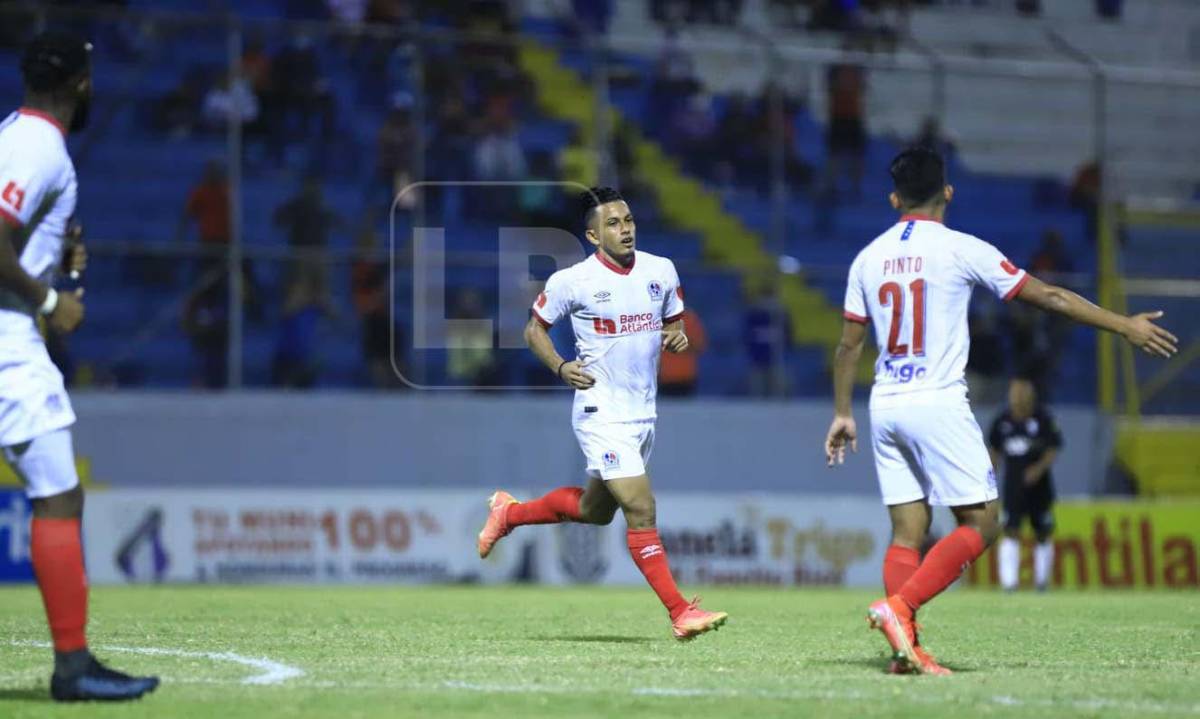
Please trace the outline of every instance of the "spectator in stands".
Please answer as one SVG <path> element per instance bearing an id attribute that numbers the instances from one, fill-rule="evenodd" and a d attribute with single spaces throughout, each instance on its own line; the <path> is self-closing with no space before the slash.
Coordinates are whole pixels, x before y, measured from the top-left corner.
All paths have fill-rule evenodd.
<path id="1" fill-rule="evenodd" d="M 955 143 L 945 134 L 937 117 L 930 115 L 923 120 L 919 133 L 910 144 L 917 147 L 927 147 L 937 151 L 948 160 L 953 156 L 956 151 Z"/>
<path id="2" fill-rule="evenodd" d="M 668 149 L 681 157 L 688 168 L 704 177 L 711 177 L 712 171 L 714 144 L 717 128 L 717 121 L 713 110 L 711 97 L 705 93 L 700 92 L 693 95 L 682 105 L 676 109 L 669 122 L 665 143 Z"/>
<path id="3" fill-rule="evenodd" d="M 750 363 L 749 379 L 749 395 L 759 397 L 777 397 L 786 395 L 788 386 L 783 356 L 790 341 L 790 329 L 787 323 L 787 313 L 780 304 L 771 284 L 765 283 L 749 289 L 749 296 L 743 319 L 743 340 Z"/>
<path id="4" fill-rule="evenodd" d="M 774 161 L 782 159 L 786 182 L 791 188 L 808 187 L 811 183 L 813 173 L 810 167 L 800 159 L 796 151 L 796 116 L 799 111 L 798 104 L 783 87 L 776 83 L 768 83 L 758 101 L 759 111 L 752 134 L 751 145 L 754 149 L 753 176 L 761 183 L 759 189 L 764 194 L 769 193 L 774 170 Z"/>
<path id="5" fill-rule="evenodd" d="M 360 322 L 363 358 L 370 384 L 375 387 L 388 387 L 395 378 L 390 365 L 391 315 L 388 304 L 388 264 L 379 251 L 379 241 L 368 219 L 362 223 L 355 241 L 356 256 L 351 265 L 351 286 L 352 300 Z"/>
<path id="6" fill-rule="evenodd" d="M 524 151 L 518 138 L 515 120 L 498 118 L 492 121 L 475 147 L 473 161 L 475 178 L 482 181 L 509 182 L 525 180 L 528 174 L 528 165 Z M 501 220 L 512 219 L 511 215 L 515 208 L 517 193 L 514 187 L 476 187 L 468 208 L 479 217 Z"/>
<path id="7" fill-rule="evenodd" d="M 200 111 L 204 96 L 204 88 L 207 83 L 207 72 L 200 68 L 194 68 L 186 72 L 179 85 L 160 100 L 157 105 L 154 120 L 155 127 L 168 135 L 172 139 L 181 139 L 190 135 L 195 129 L 201 117 Z"/>
<path id="8" fill-rule="evenodd" d="M 317 56 L 311 38 L 306 35 L 297 35 L 276 56 L 271 63 L 273 82 L 280 113 L 280 130 L 285 138 L 296 136 L 307 139 L 311 136 L 315 120 L 319 139 L 332 139 L 334 123 L 334 104 L 328 81 L 321 75 Z M 297 126 L 294 130 L 289 126 L 294 122 Z"/>
<path id="9" fill-rule="evenodd" d="M 649 104 L 649 117 L 657 119 L 669 120 L 675 113 L 693 94 L 701 89 L 701 85 L 696 78 L 693 59 L 689 51 L 683 48 L 677 30 L 671 27 L 666 32 L 661 51 L 656 63 Z M 662 123 L 654 128 L 661 137 L 667 128 Z"/>
<path id="10" fill-rule="evenodd" d="M 300 191 L 277 208 L 273 216 L 274 224 L 285 231 L 291 249 L 296 253 L 289 268 L 289 285 L 295 284 L 296 278 L 302 275 L 310 279 L 321 292 L 326 292 L 328 272 L 324 256 L 331 233 L 341 226 L 341 220 L 335 212 L 326 205 L 319 179 L 314 175 L 308 175 Z M 300 285 L 301 290 L 308 291 L 308 285 Z"/>
<path id="11" fill-rule="evenodd" d="M 229 312 L 227 275 L 215 268 L 202 275 L 197 287 L 185 301 L 182 326 L 189 339 L 198 364 L 198 370 L 193 381 L 196 386 L 208 389 L 220 389 L 226 387 L 227 375 L 228 332 Z"/>
<path id="12" fill-rule="evenodd" d="M 1062 235 L 1059 231 L 1052 229 L 1046 229 L 1043 233 L 1040 245 L 1026 266 L 1029 272 L 1034 273 L 1038 278 L 1046 277 L 1047 281 L 1056 282 L 1058 275 L 1072 272 L 1073 266 Z"/>
<path id="13" fill-rule="evenodd" d="M 1102 189 L 1102 175 L 1100 163 L 1093 160 L 1081 166 L 1077 171 L 1072 183 L 1070 194 L 1070 202 L 1073 207 L 1080 210 L 1084 214 L 1085 232 L 1089 240 L 1096 242 L 1098 238 L 1098 219 Z"/>
<path id="14" fill-rule="evenodd" d="M 308 389 L 315 386 L 319 370 L 316 353 L 317 337 L 321 320 L 335 314 L 325 286 L 314 275 L 301 273 L 295 275 L 289 280 L 282 310 L 282 319 L 272 364 L 272 384 L 279 387 Z"/>
<path id="15" fill-rule="evenodd" d="M 481 180 L 502 181 L 520 180 L 526 176 L 528 168 L 524 152 L 517 135 L 515 121 L 505 121 L 501 120 L 490 125 L 476 146 L 474 154 L 474 166 L 476 178 Z"/>
<path id="16" fill-rule="evenodd" d="M 831 65 L 827 77 L 827 146 L 828 150 L 827 191 L 830 199 L 836 199 L 839 176 L 847 169 L 852 182 L 854 197 L 860 198 L 865 153 L 867 144 L 867 133 L 864 120 L 864 100 L 866 89 L 866 69 L 850 60 Z"/>
<path id="17" fill-rule="evenodd" d="M 689 348 L 683 353 L 664 352 L 661 356 L 659 371 L 659 395 L 675 397 L 693 396 L 696 392 L 698 377 L 698 357 L 707 350 L 707 338 L 703 324 L 693 308 L 688 305 L 683 314 L 684 327 L 689 341 Z"/>
<path id="18" fill-rule="evenodd" d="M 414 152 L 418 147 L 416 127 L 412 117 L 413 97 L 407 93 L 400 93 L 393 97 L 392 106 L 377 136 L 377 153 L 378 173 L 382 184 L 389 189 L 389 200 L 414 181 L 415 176 L 414 161 Z"/>
<path id="19" fill-rule="evenodd" d="M 229 212 L 229 187 L 223 162 L 213 160 L 206 163 L 203 176 L 190 192 L 179 221 L 177 236 L 180 241 L 184 240 L 190 223 L 196 225 L 199 240 L 205 247 L 218 247 L 228 244 L 230 237 Z"/>
<path id="20" fill-rule="evenodd" d="M 246 80 L 240 77 L 232 80 L 227 77 L 221 79 L 216 86 L 209 90 L 204 99 L 202 111 L 205 124 L 210 130 L 218 131 L 225 130 L 230 122 L 237 122 L 244 126 L 254 123 L 259 118 L 259 102 Z"/>
<path id="21" fill-rule="evenodd" d="M 766 172 L 765 158 L 760 157 L 759 144 L 756 137 L 757 131 L 755 110 L 749 97 L 739 92 L 730 96 L 717 130 L 717 138 L 716 145 L 725 160 L 731 164 L 734 176 L 734 182 L 738 184 L 748 184 L 756 178 L 764 176 Z"/>
<path id="22" fill-rule="evenodd" d="M 472 323 L 453 323 L 447 334 L 447 377 L 453 384 L 478 387 L 499 386 L 502 380 L 501 368 L 495 355 L 493 332 L 490 327 L 477 327 Z M 454 319 L 481 319 L 485 317 L 482 297 L 475 289 L 463 289 L 457 293 L 453 306 L 452 314 Z"/>

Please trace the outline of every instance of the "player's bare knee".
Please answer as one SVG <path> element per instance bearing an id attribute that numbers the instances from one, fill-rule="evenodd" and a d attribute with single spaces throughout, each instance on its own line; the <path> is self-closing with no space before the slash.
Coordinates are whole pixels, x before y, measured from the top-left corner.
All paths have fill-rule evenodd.
<path id="1" fill-rule="evenodd" d="M 627 523 L 630 529 L 648 529 L 656 526 L 656 504 L 653 495 L 646 495 L 628 499 L 621 505 Z"/>
<path id="2" fill-rule="evenodd" d="M 65 492 L 47 497 L 31 499 L 33 517 L 45 519 L 71 519 L 81 517 L 84 503 L 84 494 L 82 486 L 78 485 Z"/>
<path id="3" fill-rule="evenodd" d="M 595 501 L 591 502 L 581 501 L 580 508 L 580 518 L 583 523 L 598 525 L 606 525 L 611 523 L 616 514 L 617 506 L 610 501 L 606 502 Z"/>

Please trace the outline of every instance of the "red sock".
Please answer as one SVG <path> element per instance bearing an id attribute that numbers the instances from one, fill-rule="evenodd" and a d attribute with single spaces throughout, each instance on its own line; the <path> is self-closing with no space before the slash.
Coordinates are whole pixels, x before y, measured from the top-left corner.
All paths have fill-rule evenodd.
<path id="1" fill-rule="evenodd" d="M 553 490 L 539 499 L 509 505 L 506 514 L 506 522 L 510 528 L 523 525 L 560 523 L 566 521 L 577 521 L 580 516 L 580 498 L 584 490 L 580 487 L 564 487 Z"/>
<path id="2" fill-rule="evenodd" d="M 920 564 L 920 554 L 918 550 L 897 544 L 891 544 L 885 554 L 883 565 L 883 579 L 885 595 L 890 597 L 898 591 L 916 571 Z"/>
<path id="3" fill-rule="evenodd" d="M 86 648 L 85 628 L 87 612 L 88 590 L 83 560 L 79 519 L 61 519 L 33 518 L 32 523 L 31 556 L 32 562 L 46 612 L 55 650 L 59 652 L 67 652 Z"/>
<path id="4" fill-rule="evenodd" d="M 633 530 L 627 530 L 627 542 L 632 558 L 673 619 L 689 605 L 679 592 L 671 574 L 665 550 L 656 528 Z"/>
<path id="5" fill-rule="evenodd" d="M 913 612 L 943 591 L 958 578 L 967 566 L 984 552 L 987 546 L 978 531 L 970 527 L 960 526 L 935 544 L 918 568 L 896 594 Z"/>

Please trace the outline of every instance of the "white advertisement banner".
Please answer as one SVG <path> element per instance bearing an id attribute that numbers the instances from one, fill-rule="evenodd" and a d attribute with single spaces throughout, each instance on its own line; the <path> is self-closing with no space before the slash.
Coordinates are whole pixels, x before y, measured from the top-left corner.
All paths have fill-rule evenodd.
<path id="1" fill-rule="evenodd" d="M 486 491 L 399 491 L 113 490 L 89 494 L 83 532 L 89 575 L 93 583 L 168 582 L 259 583 L 429 583 L 530 580 L 556 584 L 592 583 L 637 584 L 644 582 L 627 551 L 624 522 L 619 514 L 609 527 L 569 524 L 517 528 L 484 563 L 477 556 L 475 537 L 486 515 Z M 876 499 L 824 496 L 667 493 L 657 496 L 659 530 L 677 580 L 686 585 L 877 586 L 890 531 L 886 510 Z"/>
<path id="2" fill-rule="evenodd" d="M 500 552 L 486 564 L 478 560 L 474 537 L 487 512 L 478 492 L 281 491 L 202 490 L 114 490 L 89 494 L 83 527 L 89 578 L 95 583 L 153 582 L 277 583 L 414 583 L 510 580 L 521 558 L 517 552 Z"/>
<path id="3" fill-rule="evenodd" d="M 677 582 L 692 585 L 848 586 L 878 586 L 881 581 L 881 562 L 891 535 L 886 508 L 877 500 L 855 497 L 694 494 L 669 493 L 657 497 L 658 527 Z M 544 533 L 537 555 L 538 574 L 542 581 L 557 583 L 639 583 L 643 581 L 627 550 L 624 522 L 618 520 L 609 526 L 561 525 L 531 530 Z"/>

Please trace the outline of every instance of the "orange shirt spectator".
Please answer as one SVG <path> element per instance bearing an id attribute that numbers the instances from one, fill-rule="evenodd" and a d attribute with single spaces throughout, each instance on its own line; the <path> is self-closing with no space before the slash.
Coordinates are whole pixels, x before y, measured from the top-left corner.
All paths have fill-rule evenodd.
<path id="1" fill-rule="evenodd" d="M 659 372 L 659 393 L 666 396 L 690 396 L 695 394 L 698 375 L 698 356 L 705 351 L 707 344 L 706 333 L 698 315 L 690 308 L 685 308 L 683 315 L 684 326 L 689 342 L 689 349 L 682 353 L 664 352 L 661 357 Z"/>
<path id="2" fill-rule="evenodd" d="M 222 168 L 216 163 L 211 163 L 206 169 L 205 178 L 191 191 L 184 210 L 185 218 L 193 220 L 197 225 L 200 242 L 208 244 L 227 244 L 230 236 L 229 215 L 229 188 Z"/>

